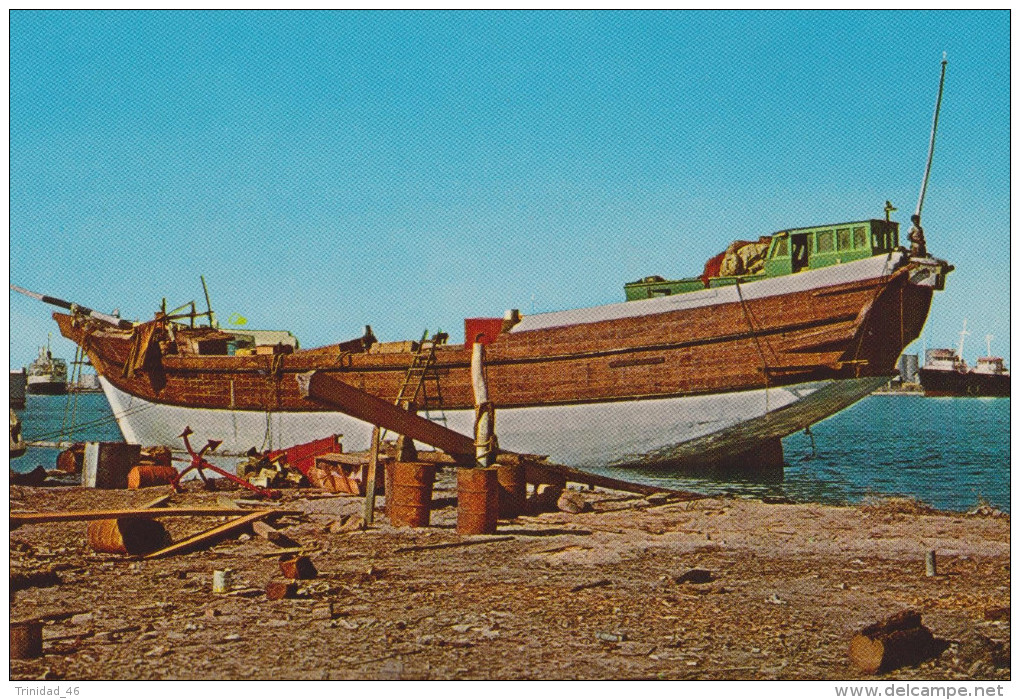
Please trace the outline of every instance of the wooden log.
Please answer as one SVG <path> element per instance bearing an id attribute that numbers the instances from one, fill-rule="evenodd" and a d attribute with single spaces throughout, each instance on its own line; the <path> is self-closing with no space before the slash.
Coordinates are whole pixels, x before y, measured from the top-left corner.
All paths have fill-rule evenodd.
<path id="1" fill-rule="evenodd" d="M 934 638 L 930 630 L 922 625 L 920 614 L 912 610 L 906 610 L 864 628 L 851 639 L 849 654 L 851 662 L 862 671 L 869 674 L 883 673 L 904 666 L 917 664 L 931 657 L 935 651 Z"/>
<path id="2" fill-rule="evenodd" d="M 203 532 L 145 556 L 144 559 L 151 559 L 187 551 L 200 545 L 210 544 L 214 541 L 225 535 L 245 527 L 254 522 L 274 514 L 273 509 L 254 512 Z"/>
<path id="3" fill-rule="evenodd" d="M 535 514 L 554 511 L 558 509 L 558 501 L 564 489 L 559 485 L 539 484 L 532 495 L 526 502 L 528 513 Z"/>

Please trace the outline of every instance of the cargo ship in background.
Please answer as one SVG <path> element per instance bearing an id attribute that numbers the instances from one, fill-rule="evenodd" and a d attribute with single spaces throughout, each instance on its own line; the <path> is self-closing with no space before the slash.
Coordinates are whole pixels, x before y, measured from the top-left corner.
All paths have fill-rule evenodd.
<path id="1" fill-rule="evenodd" d="M 38 357 L 27 367 L 26 389 L 28 394 L 59 395 L 67 393 L 67 379 L 68 373 L 67 364 L 63 359 L 53 358 L 48 341 L 46 346 L 40 347 Z"/>
<path id="2" fill-rule="evenodd" d="M 925 396 L 944 397 L 1010 397 L 1010 374 L 1001 357 L 992 356 L 990 344 L 992 336 L 986 336 L 986 355 L 978 358 L 975 367 L 969 367 L 963 358 L 964 340 L 967 334 L 965 319 L 959 349 L 943 348 L 929 349 L 926 353 L 926 362 L 920 369 L 920 376 Z"/>

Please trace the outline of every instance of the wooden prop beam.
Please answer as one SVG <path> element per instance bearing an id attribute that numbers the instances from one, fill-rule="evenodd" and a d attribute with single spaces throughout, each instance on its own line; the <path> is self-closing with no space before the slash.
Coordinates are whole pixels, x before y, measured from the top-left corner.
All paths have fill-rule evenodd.
<path id="1" fill-rule="evenodd" d="M 372 442 L 367 475 L 366 482 L 365 498 L 363 504 L 363 524 L 367 526 L 373 524 L 375 504 L 377 478 L 379 458 L 380 427 L 375 425 L 372 432 Z M 392 494 L 387 491 L 386 496 L 387 509 L 391 502 Z"/>
<path id="2" fill-rule="evenodd" d="M 363 421 L 438 448 L 465 461 L 466 464 L 474 464 L 475 442 L 470 438 L 401 408 L 346 383 L 326 373 L 314 371 L 297 375 L 299 389 L 306 398 L 326 404 Z"/>
<path id="3" fill-rule="evenodd" d="M 336 408 L 348 415 L 443 450 L 453 456 L 455 461 L 466 466 L 475 465 L 475 440 L 385 401 L 343 382 L 331 375 L 314 371 L 298 375 L 299 388 L 305 397 Z M 700 494 L 632 483 L 549 463 L 539 463 L 524 456 L 501 450 L 497 461 L 518 460 L 526 465 L 528 483 L 542 483 L 562 486 L 568 481 L 647 495 L 654 493 L 666 493 L 674 497 L 691 499 L 702 498 Z"/>

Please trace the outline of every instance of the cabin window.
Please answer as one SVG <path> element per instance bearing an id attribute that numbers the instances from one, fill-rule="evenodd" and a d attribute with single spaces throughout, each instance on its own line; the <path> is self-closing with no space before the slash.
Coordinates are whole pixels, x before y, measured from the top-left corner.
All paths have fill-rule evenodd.
<path id="1" fill-rule="evenodd" d="M 797 234 L 792 236 L 792 249 L 793 253 L 792 266 L 792 271 L 797 272 L 807 266 L 809 253 L 808 248 L 808 234 Z"/>
<path id="2" fill-rule="evenodd" d="M 649 294 L 651 298 L 658 297 L 662 297 L 671 295 L 671 290 L 668 288 L 658 288 L 656 289 L 651 289 Z"/>
<path id="3" fill-rule="evenodd" d="M 873 232 L 874 244 L 878 250 L 883 251 L 890 250 L 893 246 L 893 238 L 891 232 L 887 231 Z"/>
<path id="4" fill-rule="evenodd" d="M 774 256 L 778 257 L 780 256 L 784 257 L 789 254 L 788 249 L 788 241 L 786 237 L 781 238 L 777 239 L 777 243 L 775 249 Z"/>
<path id="5" fill-rule="evenodd" d="M 866 231 L 865 227 L 860 226 L 853 229 L 853 238 L 854 248 L 865 248 L 867 240 Z"/>
<path id="6" fill-rule="evenodd" d="M 851 242 L 851 230 L 848 228 L 843 228 L 841 229 L 837 229 L 836 233 L 837 239 L 837 246 L 839 250 L 844 251 L 852 249 Z"/>
<path id="7" fill-rule="evenodd" d="M 816 240 L 816 250 L 820 253 L 832 252 L 834 249 L 834 233 L 831 229 L 826 231 L 820 231 L 815 234 Z"/>

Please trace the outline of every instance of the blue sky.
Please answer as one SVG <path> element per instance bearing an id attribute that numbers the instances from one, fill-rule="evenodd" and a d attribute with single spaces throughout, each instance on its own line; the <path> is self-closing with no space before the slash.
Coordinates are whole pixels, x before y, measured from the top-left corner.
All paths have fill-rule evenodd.
<path id="1" fill-rule="evenodd" d="M 933 307 L 926 330 L 927 346 L 956 345 L 964 317 L 972 333 L 964 353 L 971 361 L 993 333 L 992 351 L 1009 359 L 1009 12 L 726 13 L 85 13 L 16 11 L 10 14 L 10 276 L 14 284 L 136 319 L 149 319 L 165 296 L 170 306 L 203 299 L 199 275 L 204 274 L 220 320 L 241 313 L 251 328 L 288 328 L 308 347 L 356 337 L 368 323 L 382 341 L 409 338 L 440 327 L 460 342 L 464 317 L 501 315 L 508 308 L 545 311 L 621 301 L 624 283 L 647 275 L 688 276 L 731 242 L 791 227 L 882 216 L 888 198 L 905 233 L 923 174 L 942 51 L 949 59 L 937 147 L 923 217 L 930 251 L 957 266 Z M 40 302 L 11 295 L 10 367 L 27 365 L 55 325 Z M 54 337 L 55 354 L 71 359 L 74 346 Z"/>

